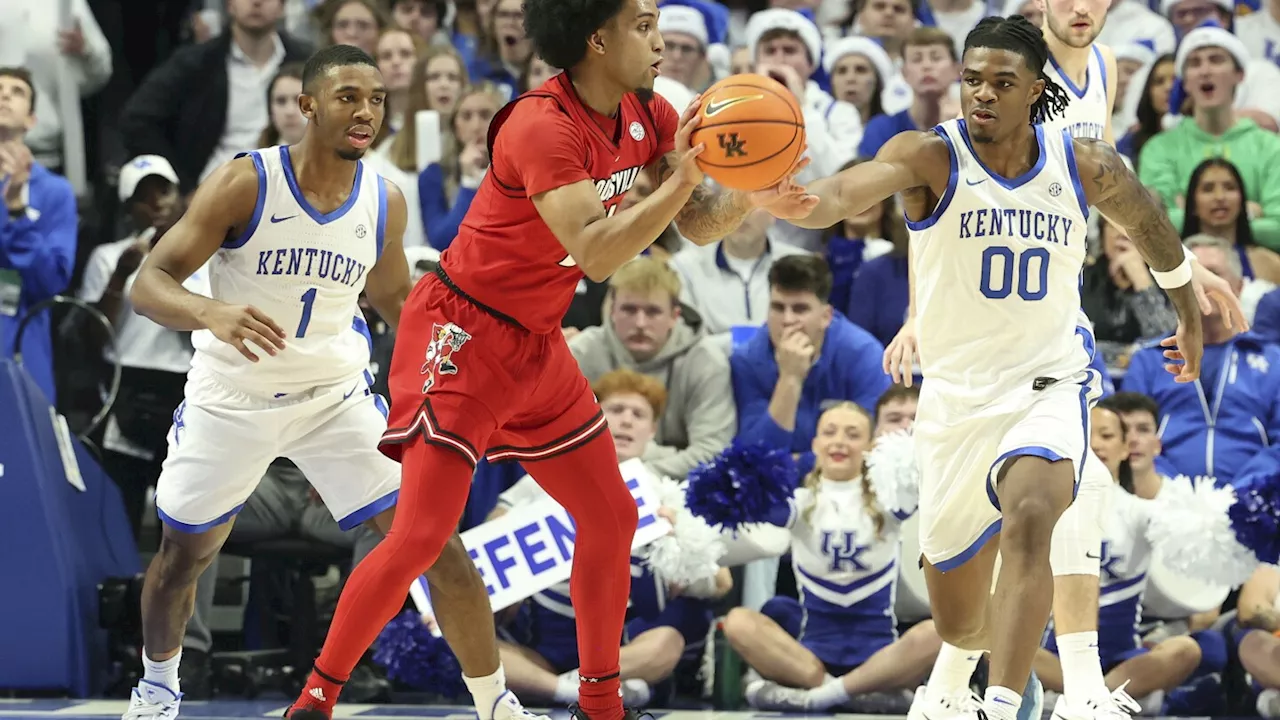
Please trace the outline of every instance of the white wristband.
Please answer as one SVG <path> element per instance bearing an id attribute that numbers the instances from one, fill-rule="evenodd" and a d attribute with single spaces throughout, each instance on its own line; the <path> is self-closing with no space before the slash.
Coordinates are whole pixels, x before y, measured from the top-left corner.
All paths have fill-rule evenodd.
<path id="1" fill-rule="evenodd" d="M 1175 269 L 1165 272 L 1150 270 L 1152 276 L 1158 286 L 1164 289 L 1172 289 L 1182 287 L 1191 281 L 1192 277 L 1191 259 L 1185 256 L 1183 262 Z M 1191 251 L 1187 250 L 1188 256 Z"/>

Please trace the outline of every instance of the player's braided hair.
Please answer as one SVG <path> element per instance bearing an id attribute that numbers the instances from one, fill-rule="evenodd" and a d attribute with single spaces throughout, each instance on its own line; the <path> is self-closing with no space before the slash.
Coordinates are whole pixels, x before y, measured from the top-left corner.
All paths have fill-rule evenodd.
<path id="1" fill-rule="evenodd" d="M 1020 15 L 1013 15 L 1008 17 L 987 17 L 980 21 L 966 38 L 964 48 L 965 52 L 974 47 L 981 47 L 1014 51 L 1023 56 L 1029 69 L 1045 84 L 1044 90 L 1031 109 L 1030 121 L 1034 124 L 1047 121 L 1061 114 L 1070 102 L 1064 89 L 1044 74 L 1044 68 L 1049 58 L 1049 49 L 1044 39 L 1042 30 Z"/>

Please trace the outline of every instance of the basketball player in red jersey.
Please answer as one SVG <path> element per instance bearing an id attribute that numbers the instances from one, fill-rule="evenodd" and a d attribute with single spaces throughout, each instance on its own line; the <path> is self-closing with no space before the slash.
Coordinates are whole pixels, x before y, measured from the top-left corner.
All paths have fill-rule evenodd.
<path id="1" fill-rule="evenodd" d="M 642 251 L 674 220 L 685 237 L 704 245 L 730 233 L 755 206 L 782 217 L 806 216 L 816 202 L 788 178 L 773 189 L 751 194 L 709 191 L 693 158 L 704 148 L 689 148 L 689 137 L 697 122 L 697 100 L 679 120 L 671 105 L 651 91 L 664 48 L 654 0 L 525 0 L 525 27 L 543 60 L 566 71 L 507 105 L 494 119 L 488 135 L 492 165 L 438 271 L 419 282 L 405 303 L 390 375 L 392 410 L 382 450 L 402 463 L 403 480 L 396 517 L 386 538 L 356 567 L 342 595 L 323 650 L 300 697 L 286 714 L 294 720 L 326 720 L 349 672 L 403 602 L 409 583 L 434 563 L 462 513 L 478 459 L 517 460 L 574 517 L 577 533 L 570 592 L 577 615 L 581 678 L 580 702 L 571 709 L 577 720 L 619 720 L 632 713 L 621 706 L 618 653 L 630 584 L 629 554 L 637 519 L 636 505 L 624 482 L 604 417 L 559 328 L 582 275 L 600 282 Z M 617 208 L 639 172 L 654 172 L 659 185 L 649 197 L 623 212 Z"/>

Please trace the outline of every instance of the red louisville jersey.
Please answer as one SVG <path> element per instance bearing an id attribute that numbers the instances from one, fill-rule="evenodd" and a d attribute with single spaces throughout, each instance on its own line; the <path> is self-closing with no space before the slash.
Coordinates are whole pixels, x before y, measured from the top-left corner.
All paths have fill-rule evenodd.
<path id="1" fill-rule="evenodd" d="M 593 181 L 609 216 L 613 215 L 641 171 L 673 149 L 678 116 L 669 103 L 655 94 L 646 103 L 632 93 L 623 97 L 617 118 L 603 117 L 582 103 L 566 74 L 562 73 L 509 103 L 494 118 L 489 128 L 490 167 L 451 245 L 441 254 L 441 268 L 463 293 L 485 306 L 511 318 L 533 332 L 544 333 L 559 327 L 583 275 L 537 212 L 530 197 L 587 179 Z"/>

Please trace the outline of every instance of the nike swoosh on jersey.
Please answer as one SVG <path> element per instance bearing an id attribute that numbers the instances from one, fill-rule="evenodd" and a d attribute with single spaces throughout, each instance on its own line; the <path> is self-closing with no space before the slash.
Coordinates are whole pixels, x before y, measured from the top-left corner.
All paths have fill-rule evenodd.
<path id="1" fill-rule="evenodd" d="M 707 104 L 704 115 L 707 117 L 712 117 L 735 105 L 756 100 L 763 99 L 763 94 L 757 95 L 741 96 Z"/>
<path id="2" fill-rule="evenodd" d="M 353 395 L 355 391 L 359 388 L 359 384 L 354 387 L 347 393 L 342 397 L 343 402 Z"/>
<path id="3" fill-rule="evenodd" d="M 970 180 L 966 180 L 966 184 L 970 186 L 975 186 L 987 181 L 985 177 L 976 181 Z"/>
<path id="4" fill-rule="evenodd" d="M 283 222 L 291 219 L 298 216 L 297 215 L 289 216 L 283 218 L 272 215 L 270 222 L 274 224 L 275 223 Z"/>

